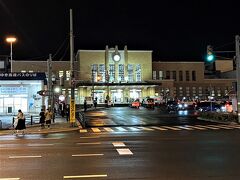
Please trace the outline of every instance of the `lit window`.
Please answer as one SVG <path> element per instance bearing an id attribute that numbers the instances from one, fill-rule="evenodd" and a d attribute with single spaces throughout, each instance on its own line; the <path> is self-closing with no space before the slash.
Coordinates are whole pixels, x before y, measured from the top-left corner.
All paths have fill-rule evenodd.
<path id="1" fill-rule="evenodd" d="M 125 80 L 124 77 L 124 64 L 119 64 L 119 81 L 123 81 L 122 82 Z"/>
<path id="2" fill-rule="evenodd" d="M 153 71 L 153 80 L 156 80 L 156 71 Z"/>
<path id="3" fill-rule="evenodd" d="M 141 80 L 141 64 L 137 64 L 136 67 L 136 82 L 141 82 L 142 78 Z"/>
<path id="4" fill-rule="evenodd" d="M 164 72 L 163 71 L 159 71 L 159 80 L 163 80 L 164 78 Z"/>
<path id="5" fill-rule="evenodd" d="M 133 82 L 133 76 L 134 78 L 133 73 L 133 64 L 128 64 L 128 80 L 129 82 Z"/>
<path id="6" fill-rule="evenodd" d="M 70 71 L 66 71 L 66 80 L 70 80 L 71 76 L 71 75 Z"/>

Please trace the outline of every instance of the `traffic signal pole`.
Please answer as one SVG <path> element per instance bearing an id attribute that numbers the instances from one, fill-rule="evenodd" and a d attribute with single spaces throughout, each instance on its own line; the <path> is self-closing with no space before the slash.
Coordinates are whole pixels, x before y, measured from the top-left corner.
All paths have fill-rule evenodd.
<path id="1" fill-rule="evenodd" d="M 48 64 L 47 68 L 48 66 L 48 85 L 47 89 L 50 94 L 49 93 L 48 100 L 48 108 L 50 108 L 53 112 L 53 99 L 52 84 L 52 57 L 50 53 L 49 55 Z"/>
<path id="2" fill-rule="evenodd" d="M 70 9 L 70 64 L 71 80 L 70 78 L 71 86 L 71 91 L 70 108 L 70 123 L 73 128 L 76 120 L 75 119 L 75 91 L 74 93 L 75 89 L 75 85 L 74 72 L 74 59 L 73 54 L 74 50 L 73 35 L 73 24 L 72 13 L 72 9 Z"/>
<path id="3" fill-rule="evenodd" d="M 239 35 L 236 35 L 235 38 L 236 51 L 236 55 L 235 55 L 237 67 L 236 66 L 237 75 L 236 73 L 237 77 L 237 107 L 238 119 L 238 123 L 240 123 L 240 51 L 239 42 L 240 38 Z"/>

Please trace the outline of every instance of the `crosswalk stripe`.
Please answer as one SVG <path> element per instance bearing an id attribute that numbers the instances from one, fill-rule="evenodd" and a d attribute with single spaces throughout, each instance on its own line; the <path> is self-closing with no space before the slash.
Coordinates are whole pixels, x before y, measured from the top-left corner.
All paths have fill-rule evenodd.
<path id="1" fill-rule="evenodd" d="M 110 128 L 103 128 L 108 132 L 112 132 L 114 131 Z"/>
<path id="2" fill-rule="evenodd" d="M 125 131 L 127 130 L 121 127 L 116 127 L 116 129 L 118 129 L 120 131 Z"/>
<path id="3" fill-rule="evenodd" d="M 196 125 L 194 126 L 201 127 L 214 130 L 218 130 L 219 128 L 212 127 L 207 125 L 203 126 L 204 125 Z"/>
<path id="4" fill-rule="evenodd" d="M 138 131 L 141 130 L 134 127 L 127 127 L 131 130 L 134 131 Z"/>
<path id="5" fill-rule="evenodd" d="M 80 129 L 80 133 L 86 133 L 87 131 L 87 129 Z"/>
<path id="6" fill-rule="evenodd" d="M 140 127 L 138 128 L 144 130 L 149 131 L 153 131 L 155 130 L 145 127 Z"/>
<path id="7" fill-rule="evenodd" d="M 206 128 L 197 127 L 197 126 L 186 125 L 186 127 L 189 127 L 195 129 L 202 130 L 206 130 Z"/>
<path id="8" fill-rule="evenodd" d="M 223 125 L 210 125 L 208 126 L 215 127 L 225 129 L 231 129 L 233 128 L 226 127 Z"/>
<path id="9" fill-rule="evenodd" d="M 98 128 L 91 128 L 93 132 L 98 133 L 102 131 Z"/>
<path id="10" fill-rule="evenodd" d="M 188 127 L 182 126 L 175 126 L 175 127 L 186 130 L 193 130 L 193 129 Z"/>
<path id="11" fill-rule="evenodd" d="M 164 128 L 174 130 L 178 130 L 176 131 L 180 130 L 181 130 L 181 129 L 169 126 L 161 126 Z"/>
<path id="12" fill-rule="evenodd" d="M 156 129 L 162 131 L 164 131 L 169 130 L 164 128 L 154 126 L 150 128 Z"/>

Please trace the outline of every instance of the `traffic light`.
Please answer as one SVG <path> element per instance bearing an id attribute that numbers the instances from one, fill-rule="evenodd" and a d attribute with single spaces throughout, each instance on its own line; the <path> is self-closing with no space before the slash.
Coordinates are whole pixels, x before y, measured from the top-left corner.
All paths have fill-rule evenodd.
<path id="1" fill-rule="evenodd" d="M 36 93 L 42 96 L 46 96 L 46 91 L 44 90 L 40 90 L 42 91 L 39 91 Z"/>
<path id="2" fill-rule="evenodd" d="M 207 54 L 206 61 L 209 63 L 211 63 L 215 61 L 215 57 L 213 51 L 213 47 L 210 45 L 208 45 L 207 48 Z"/>

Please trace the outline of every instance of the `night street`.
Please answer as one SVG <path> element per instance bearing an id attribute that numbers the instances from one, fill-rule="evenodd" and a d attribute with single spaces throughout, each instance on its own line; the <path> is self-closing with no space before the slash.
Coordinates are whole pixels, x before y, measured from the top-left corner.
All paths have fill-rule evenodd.
<path id="1" fill-rule="evenodd" d="M 43 135 L 7 136 L 0 136 L 0 146 L 1 150 L 0 159 L 1 163 L 0 178 L 12 178 L 28 180 L 37 179 L 43 179 L 47 180 L 56 179 L 154 179 L 204 179 L 208 178 L 219 179 L 237 179 L 240 175 L 238 168 L 240 157 L 238 153 L 240 149 L 239 140 L 239 129 L 215 129 L 188 131 L 190 130 L 175 131 L 145 130 L 133 131 L 125 129 L 125 131 L 112 132 L 88 133 L 80 133 L 78 132 Z"/>

